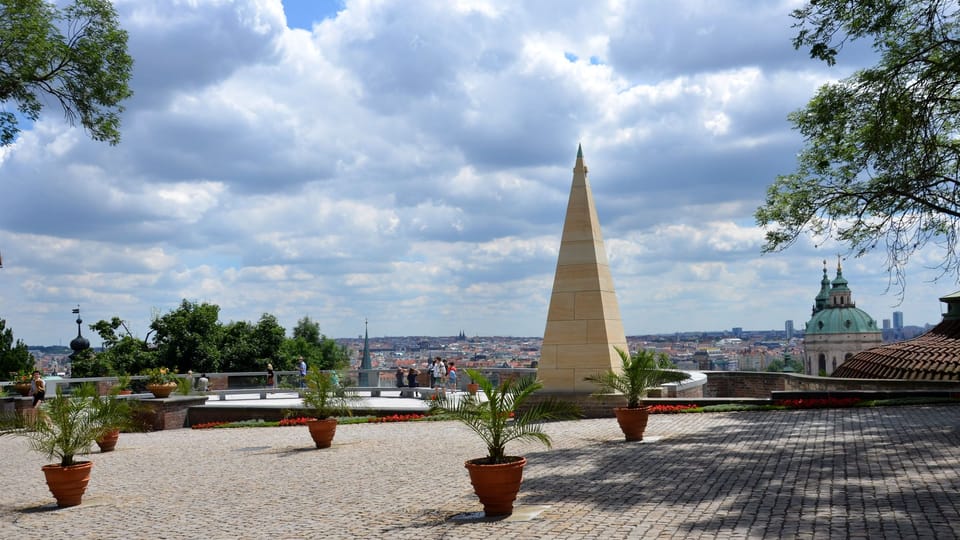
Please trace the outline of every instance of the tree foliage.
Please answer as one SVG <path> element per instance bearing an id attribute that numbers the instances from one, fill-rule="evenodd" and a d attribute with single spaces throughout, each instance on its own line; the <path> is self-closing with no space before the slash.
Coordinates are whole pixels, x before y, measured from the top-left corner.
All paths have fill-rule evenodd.
<path id="1" fill-rule="evenodd" d="M 104 377 L 113 375 L 116 371 L 112 363 L 109 358 L 101 354 L 97 354 L 93 350 L 88 348 L 77 352 L 71 355 L 71 377 Z"/>
<path id="2" fill-rule="evenodd" d="M 278 370 L 294 370 L 301 355 L 310 366 L 322 370 L 342 369 L 350 363 L 347 349 L 320 333 L 319 324 L 306 317 L 299 320 L 292 333 L 297 337 L 287 338 L 286 332 L 273 314 L 263 313 L 256 324 L 245 321 L 235 321 L 224 325 L 219 320 L 219 305 L 184 300 L 176 309 L 154 319 L 147 337 L 140 339 L 132 334 L 122 319 L 115 317 L 89 325 L 102 339 L 103 350 L 95 354 L 91 352 L 72 364 L 74 376 L 101 376 L 142 373 L 144 369 L 163 367 L 182 373 L 189 371 L 210 373 L 217 372 L 262 371 L 269 362 Z M 2 335 L 3 323 L 0 319 L 0 347 L 3 343 Z"/>
<path id="3" fill-rule="evenodd" d="M 267 363 L 273 363 L 276 369 L 285 369 L 278 360 L 285 337 L 285 330 L 278 322 L 275 316 L 264 313 L 257 324 L 253 325 L 245 321 L 232 322 L 224 327 L 221 362 L 221 370 L 226 371 L 259 371 L 264 370 Z"/>
<path id="4" fill-rule="evenodd" d="M 285 341 L 282 348 L 281 361 L 282 369 L 292 369 L 296 367 L 298 357 L 303 357 L 309 366 L 322 370 L 336 370 L 345 368 L 349 363 L 349 354 L 346 347 L 337 344 L 335 340 L 328 338 L 322 334 L 318 323 L 312 320 L 307 316 L 303 316 L 292 330 L 293 337 Z"/>
<path id="5" fill-rule="evenodd" d="M 190 370 L 201 372 L 219 372 L 221 365 L 221 342 L 223 328 L 219 321 L 219 305 L 193 302 L 184 299 L 178 308 L 154 320 L 150 328 L 156 332 L 154 340 L 157 351 L 157 364 L 184 373 Z"/>
<path id="6" fill-rule="evenodd" d="M 771 361 L 767 366 L 766 371 L 769 372 L 783 372 L 788 366 L 792 372 L 801 374 L 804 373 L 805 367 L 800 359 L 791 359 L 789 358 L 785 359 L 779 358 Z"/>
<path id="7" fill-rule="evenodd" d="M 45 0 L 0 0 L 0 103 L 15 103 L 20 114 L 33 122 L 38 119 L 47 97 L 58 101 L 70 123 L 79 122 L 93 139 L 116 144 L 120 139 L 120 114 L 124 109 L 120 103 L 133 94 L 128 86 L 134 61 L 127 53 L 127 34 L 119 25 L 117 14 L 109 0 L 77 0 L 62 9 Z M 0 109 L 0 146 L 12 144 L 20 130 L 16 113 Z"/>
<path id="8" fill-rule="evenodd" d="M 101 376 L 121 374 L 132 374 L 139 373 L 145 369 L 156 365 L 156 351 L 151 349 L 146 338 L 141 340 L 133 335 L 123 320 L 115 316 L 110 321 L 102 320 L 90 325 L 90 329 L 96 332 L 101 338 L 103 350 L 95 354 L 95 358 L 88 361 L 81 361 L 75 360 L 72 365 L 72 375 L 77 376 Z"/>
<path id="9" fill-rule="evenodd" d="M 957 132 L 960 115 L 960 31 L 958 6 L 954 1 L 879 0 L 858 3 L 847 0 L 818 0 L 792 12 L 798 32 L 793 43 L 797 49 L 808 48 L 811 57 L 833 65 L 844 46 L 854 40 L 869 39 L 879 56 L 878 63 L 835 83 L 823 85 L 805 107 L 788 116 L 805 141 L 794 173 L 778 177 L 768 189 L 765 203 L 755 214 L 758 224 L 766 228 L 765 252 L 779 251 L 793 244 L 802 233 L 810 233 L 816 238 L 837 240 L 858 257 L 879 247 L 886 250 L 888 272 L 903 293 L 905 285 L 905 267 L 910 257 L 930 243 L 942 249 L 941 275 L 960 274 L 960 258 L 957 253 L 960 186 L 960 139 Z"/>
<path id="10" fill-rule="evenodd" d="M 322 335 L 320 331 L 319 323 L 315 322 L 308 316 L 304 316 L 303 318 L 299 319 L 292 331 L 292 337 L 302 339 L 308 343 L 318 345 L 321 343 Z"/>
<path id="11" fill-rule="evenodd" d="M 15 373 L 22 370 L 31 371 L 34 367 L 35 360 L 29 352 L 26 344 L 21 340 L 15 339 L 12 329 L 6 327 L 6 321 L 0 317 L 0 380 L 5 380 L 10 373 Z"/>

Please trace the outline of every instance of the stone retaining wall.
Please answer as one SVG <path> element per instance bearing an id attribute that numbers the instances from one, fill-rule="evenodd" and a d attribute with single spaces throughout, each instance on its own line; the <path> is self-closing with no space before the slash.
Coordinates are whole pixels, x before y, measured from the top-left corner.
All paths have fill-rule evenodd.
<path id="1" fill-rule="evenodd" d="M 736 372 L 708 371 L 707 382 L 703 389 L 703 397 L 720 398 L 769 398 L 773 392 L 831 392 L 854 391 L 904 392 L 917 391 L 960 391 L 960 383 L 952 381 L 852 379 L 810 376 L 800 374 L 769 372 Z"/>
<path id="2" fill-rule="evenodd" d="M 186 396 L 179 395 L 160 399 L 140 399 L 143 409 L 138 415 L 141 421 L 148 430 L 154 431 L 189 427 L 188 412 L 191 406 L 202 406 L 207 401 L 207 396 Z"/>

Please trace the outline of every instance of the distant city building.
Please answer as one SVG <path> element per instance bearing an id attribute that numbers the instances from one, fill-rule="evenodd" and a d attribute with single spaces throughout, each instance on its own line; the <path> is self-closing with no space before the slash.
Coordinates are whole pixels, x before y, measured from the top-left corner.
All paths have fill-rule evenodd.
<path id="1" fill-rule="evenodd" d="M 838 260 L 836 278 L 831 282 L 827 276 L 826 261 L 824 261 L 823 275 L 820 292 L 816 296 L 810 321 L 806 324 L 804 344 L 804 367 L 806 375 L 821 375 L 830 376 L 839 366 L 859 352 L 882 344 L 882 333 L 871 316 L 855 306 L 847 280 L 843 277 L 841 265 Z"/>
<path id="2" fill-rule="evenodd" d="M 786 320 L 784 325 L 786 337 L 787 340 L 793 339 L 794 335 L 794 320 Z"/>
<path id="3" fill-rule="evenodd" d="M 732 330 L 732 334 L 737 338 L 742 338 L 743 332 L 743 328 L 741 327 L 733 327 Z"/>
<path id="4" fill-rule="evenodd" d="M 889 319 L 883 319 L 882 324 L 882 328 L 885 332 L 886 331 L 891 329 L 891 320 Z"/>
<path id="5" fill-rule="evenodd" d="M 902 331 L 904 327 L 903 320 L 903 313 L 900 311 L 894 311 L 893 314 L 893 326 L 894 330 L 898 331 Z"/>

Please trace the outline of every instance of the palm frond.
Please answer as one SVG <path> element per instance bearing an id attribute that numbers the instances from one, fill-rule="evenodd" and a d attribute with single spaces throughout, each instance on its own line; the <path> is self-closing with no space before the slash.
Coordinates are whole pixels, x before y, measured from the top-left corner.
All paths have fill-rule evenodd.
<path id="1" fill-rule="evenodd" d="M 477 434 L 486 446 L 490 463 L 503 463 L 506 459 L 506 443 L 519 440 L 536 440 L 550 447 L 551 439 L 542 429 L 542 421 L 575 418 L 579 413 L 577 406 L 553 398 L 527 404 L 531 397 L 542 387 L 542 383 L 531 377 L 504 379 L 498 386 L 478 371 L 467 368 L 466 373 L 478 386 L 487 399 L 482 402 L 477 396 L 469 395 L 455 400 L 447 396 L 434 403 L 432 409 L 450 416 L 464 424 Z"/>
<path id="2" fill-rule="evenodd" d="M 621 359 L 620 371 L 611 370 L 586 377 L 585 379 L 598 385 L 598 395 L 614 392 L 623 394 L 627 400 L 629 407 L 634 408 L 639 406 L 642 399 L 646 397 L 649 388 L 672 382 L 680 382 L 689 378 L 690 374 L 670 368 L 672 366 L 666 354 L 640 349 L 632 356 L 620 348 L 615 348 Z"/>

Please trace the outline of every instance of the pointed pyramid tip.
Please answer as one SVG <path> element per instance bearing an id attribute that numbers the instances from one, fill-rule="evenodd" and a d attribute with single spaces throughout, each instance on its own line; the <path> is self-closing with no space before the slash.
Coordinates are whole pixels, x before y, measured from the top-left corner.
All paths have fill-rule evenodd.
<path id="1" fill-rule="evenodd" d="M 582 144 L 578 143 L 578 147 L 577 158 L 582 158 Z"/>

